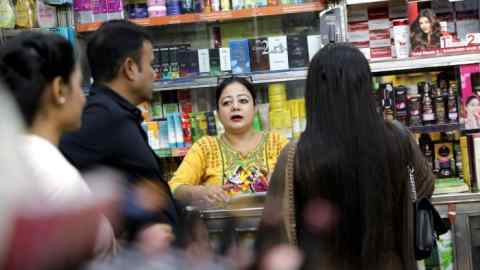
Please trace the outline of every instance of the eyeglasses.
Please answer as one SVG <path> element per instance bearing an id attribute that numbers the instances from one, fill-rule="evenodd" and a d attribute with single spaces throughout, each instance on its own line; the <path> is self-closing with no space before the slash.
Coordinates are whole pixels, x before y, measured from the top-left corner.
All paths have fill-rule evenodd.
<path id="1" fill-rule="evenodd" d="M 230 74 L 226 75 L 221 75 L 217 77 L 217 85 L 221 84 L 222 83 L 226 80 L 232 80 L 236 78 L 241 78 L 246 80 L 251 83 L 253 83 L 253 79 L 251 75 L 237 75 Z"/>

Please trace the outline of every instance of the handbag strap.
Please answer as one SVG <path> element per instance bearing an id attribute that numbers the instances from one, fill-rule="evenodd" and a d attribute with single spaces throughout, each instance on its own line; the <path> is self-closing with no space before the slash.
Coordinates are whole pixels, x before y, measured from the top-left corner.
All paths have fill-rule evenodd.
<path id="1" fill-rule="evenodd" d="M 411 194 L 411 198 L 412 202 L 416 202 L 417 200 L 417 195 L 415 177 L 415 170 L 413 166 L 410 161 L 413 157 L 411 155 L 408 157 L 407 171 L 408 169 L 409 179 L 409 183 Z M 394 120 L 395 121 L 391 121 L 391 122 L 397 129 L 400 133 L 402 142 L 403 143 L 409 147 L 410 147 L 410 133 L 407 129 L 401 122 Z M 408 151 L 408 153 L 412 153 L 412 151 Z"/>
<path id="2" fill-rule="evenodd" d="M 293 245 L 297 245 L 296 223 L 295 216 L 294 180 L 294 159 L 296 150 L 297 142 L 292 142 L 288 148 L 286 165 L 285 170 L 284 192 L 283 201 L 284 217 L 284 221 L 287 237 L 289 244 Z"/>

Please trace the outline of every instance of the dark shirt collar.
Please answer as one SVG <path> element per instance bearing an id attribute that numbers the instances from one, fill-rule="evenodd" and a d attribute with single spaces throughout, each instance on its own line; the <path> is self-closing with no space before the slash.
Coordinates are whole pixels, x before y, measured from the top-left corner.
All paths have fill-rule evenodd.
<path id="1" fill-rule="evenodd" d="M 91 93 L 94 94 L 101 93 L 105 94 L 127 111 L 131 113 L 140 124 L 143 120 L 144 120 L 141 112 L 138 108 L 123 97 L 114 91 L 109 87 L 105 85 L 101 84 L 94 84 L 91 89 Z"/>

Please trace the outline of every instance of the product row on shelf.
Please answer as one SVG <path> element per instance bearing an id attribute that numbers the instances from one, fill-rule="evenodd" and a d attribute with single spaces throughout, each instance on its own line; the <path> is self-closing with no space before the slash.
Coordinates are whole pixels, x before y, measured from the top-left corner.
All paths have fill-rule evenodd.
<path id="1" fill-rule="evenodd" d="M 21 29 L 42 28 L 49 28 L 73 26 L 73 14 L 70 7 L 62 1 L 32 0 L 16 0 L 15 4 L 10 0 L 0 0 L 0 29 L 10 29 L 17 28 Z"/>
<path id="2" fill-rule="evenodd" d="M 132 19 L 144 25 L 159 25 L 189 23 L 195 23 L 205 21 L 246 18 L 256 16 L 262 16 L 281 15 L 285 13 L 290 13 L 319 11 L 324 7 L 320 1 L 288 0 L 177 0 L 78 0 L 74 0 L 75 23 L 79 25 L 80 31 L 90 31 L 96 29 L 97 25 L 88 25 L 102 22 L 107 20 L 116 19 Z M 140 19 L 152 18 L 152 21 L 140 21 Z M 170 22 L 168 17 L 173 18 Z"/>
<path id="3" fill-rule="evenodd" d="M 230 40 L 227 47 L 211 49 L 205 48 L 201 49 L 191 48 L 189 44 L 166 47 L 157 47 L 154 49 L 155 57 L 154 67 L 157 80 L 176 80 L 180 78 L 184 78 L 202 76 L 219 76 L 231 74 L 249 74 L 256 72 L 282 71 L 299 68 L 304 69 L 308 66 L 310 60 L 319 49 L 320 43 L 320 35 L 289 35 L 287 36 L 278 36 L 253 39 L 246 39 Z"/>

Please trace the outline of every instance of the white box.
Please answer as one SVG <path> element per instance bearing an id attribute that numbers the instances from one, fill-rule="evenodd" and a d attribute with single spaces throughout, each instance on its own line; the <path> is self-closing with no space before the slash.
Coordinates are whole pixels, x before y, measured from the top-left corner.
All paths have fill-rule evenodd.
<path id="1" fill-rule="evenodd" d="M 319 35 L 308 35 L 307 38 L 308 50 L 309 58 L 310 62 L 311 60 L 318 51 L 323 47 L 322 45 L 321 36 Z"/>
<path id="2" fill-rule="evenodd" d="M 199 49 L 198 52 L 199 70 L 200 73 L 209 73 L 210 71 L 210 64 L 209 49 Z"/>
<path id="3" fill-rule="evenodd" d="M 288 70 L 289 68 L 288 56 L 287 37 L 285 36 L 279 36 L 275 37 L 268 37 L 269 50 L 269 54 L 270 70 L 273 71 L 284 70 Z"/>
<path id="4" fill-rule="evenodd" d="M 381 19 L 369 20 L 368 23 L 369 30 L 381 30 L 390 29 L 391 27 L 391 23 L 389 19 L 388 18 L 386 19 Z"/>
<path id="5" fill-rule="evenodd" d="M 229 71 L 232 69 L 231 64 L 230 48 L 221 48 L 219 49 L 220 61 L 220 70 L 223 71 Z"/>
<path id="6" fill-rule="evenodd" d="M 358 42 L 362 42 L 369 41 L 370 37 L 370 35 L 369 31 L 357 31 L 355 32 L 348 32 L 347 35 L 348 42 L 354 43 Z"/>

